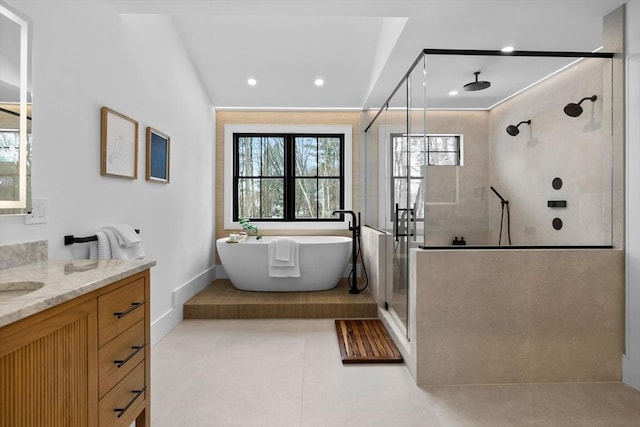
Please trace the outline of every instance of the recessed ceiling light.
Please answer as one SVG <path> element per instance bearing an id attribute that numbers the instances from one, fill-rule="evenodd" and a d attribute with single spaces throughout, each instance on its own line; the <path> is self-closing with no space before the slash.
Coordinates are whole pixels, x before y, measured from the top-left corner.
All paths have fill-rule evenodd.
<path id="1" fill-rule="evenodd" d="M 252 78 L 249 78 L 247 81 L 247 83 L 251 86 L 255 86 L 257 83 L 256 79 Z"/>
<path id="2" fill-rule="evenodd" d="M 449 92 L 450 97 L 451 96 L 455 96 L 458 95 L 459 92 L 455 90 L 453 90 Z"/>
<path id="3" fill-rule="evenodd" d="M 319 87 L 324 85 L 324 80 L 320 78 L 317 78 L 314 82 L 315 85 Z"/>
<path id="4" fill-rule="evenodd" d="M 514 47 L 512 46 L 506 46 L 501 49 L 501 51 L 504 53 L 510 53 L 514 51 Z"/>

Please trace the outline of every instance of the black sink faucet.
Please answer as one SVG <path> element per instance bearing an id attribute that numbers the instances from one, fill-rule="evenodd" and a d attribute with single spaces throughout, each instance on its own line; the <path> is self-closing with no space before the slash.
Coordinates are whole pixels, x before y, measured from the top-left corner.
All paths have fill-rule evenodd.
<path id="1" fill-rule="evenodd" d="M 349 226 L 349 230 L 352 231 L 352 281 L 351 281 L 349 293 L 354 294 L 359 294 L 360 292 L 357 285 L 357 238 L 360 233 L 360 227 L 359 220 L 360 214 L 356 215 L 355 211 L 349 210 L 335 210 L 331 215 L 344 214 L 350 214 L 352 218 L 352 222 L 350 222 Z"/>

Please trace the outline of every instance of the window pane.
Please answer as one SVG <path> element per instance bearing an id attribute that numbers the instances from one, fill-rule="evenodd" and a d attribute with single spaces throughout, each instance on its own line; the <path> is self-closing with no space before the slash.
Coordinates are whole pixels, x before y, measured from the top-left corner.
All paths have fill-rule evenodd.
<path id="1" fill-rule="evenodd" d="M 239 167 L 238 172 L 238 176 L 260 176 L 261 152 L 262 142 L 261 144 L 262 137 L 238 137 L 238 163 Z"/>
<path id="2" fill-rule="evenodd" d="M 340 175 L 340 138 L 318 138 L 318 145 L 319 167 L 318 176 L 332 176 L 336 177 Z"/>
<path id="3" fill-rule="evenodd" d="M 318 160 L 317 156 L 318 142 L 317 138 L 313 137 L 295 137 L 295 172 L 296 176 L 317 176 L 318 170 Z"/>
<path id="4" fill-rule="evenodd" d="M 423 195 L 421 190 L 423 179 L 412 179 L 408 182 L 410 186 L 408 195 L 409 197 L 407 204 L 407 180 L 404 178 L 396 178 L 394 181 L 394 203 L 397 203 L 400 209 L 413 208 L 417 208 L 420 212 L 423 216 L 421 208 L 423 204 Z M 392 212 L 395 208 L 395 204 L 392 209 Z"/>
<path id="5" fill-rule="evenodd" d="M 394 178 L 394 189 L 393 187 L 394 195 L 394 203 L 398 204 L 399 208 L 407 208 L 407 178 Z M 395 206 L 396 205 L 392 206 L 392 210 L 395 210 Z"/>
<path id="6" fill-rule="evenodd" d="M 19 162 L 19 132 L 9 131 L 11 132 L 0 132 L 0 162 Z"/>
<path id="7" fill-rule="evenodd" d="M 454 136 L 439 136 L 437 137 L 429 137 L 429 151 L 458 151 L 458 138 Z"/>
<path id="8" fill-rule="evenodd" d="M 406 176 L 407 170 L 406 166 L 407 162 L 406 151 L 406 138 L 399 136 L 397 136 L 392 139 L 393 157 L 393 176 Z"/>
<path id="9" fill-rule="evenodd" d="M 426 141 L 424 137 L 411 137 L 409 146 L 410 150 L 410 170 L 411 176 L 418 177 L 421 175 L 421 167 L 425 162 L 425 151 Z"/>
<path id="10" fill-rule="evenodd" d="M 295 218 L 317 218 L 317 202 L 318 196 L 317 179 L 296 179 L 295 192 Z"/>
<path id="11" fill-rule="evenodd" d="M 454 166 L 458 164 L 457 159 L 457 153 L 447 152 L 430 152 L 429 155 L 429 165 L 450 166 Z"/>
<path id="12" fill-rule="evenodd" d="M 459 151 L 459 138 L 457 137 L 448 137 L 447 139 L 446 148 L 447 146 L 447 151 Z"/>
<path id="13" fill-rule="evenodd" d="M 318 184 L 319 185 L 318 192 L 318 218 L 333 218 L 332 212 L 340 208 L 340 179 L 319 179 Z"/>
<path id="14" fill-rule="evenodd" d="M 260 218 L 260 179 L 238 179 L 238 213 L 239 217 L 254 218 Z"/>
<path id="15" fill-rule="evenodd" d="M 17 198 L 16 191 L 19 187 L 17 178 L 17 173 L 12 176 L 0 170 L 0 200 L 16 200 Z"/>
<path id="16" fill-rule="evenodd" d="M 444 148 L 442 143 L 442 139 L 443 138 L 439 137 L 432 136 L 428 138 L 428 147 L 429 151 L 440 151 L 444 150 Z"/>
<path id="17" fill-rule="evenodd" d="M 424 218 L 424 203 L 422 189 L 422 179 L 412 179 L 410 182 L 410 208 L 415 209 L 414 214 L 416 218 Z"/>
<path id="18" fill-rule="evenodd" d="M 262 176 L 277 176 L 279 177 L 284 176 L 284 146 L 285 142 L 283 137 L 267 137 L 262 139 L 262 155 L 263 159 Z"/>
<path id="19" fill-rule="evenodd" d="M 439 136 L 437 137 L 429 137 L 429 151 L 458 151 L 458 137 L 454 136 Z"/>
<path id="20" fill-rule="evenodd" d="M 263 179 L 262 182 L 261 203 L 262 209 L 262 218 L 267 219 L 280 219 L 284 218 L 284 179 Z"/>

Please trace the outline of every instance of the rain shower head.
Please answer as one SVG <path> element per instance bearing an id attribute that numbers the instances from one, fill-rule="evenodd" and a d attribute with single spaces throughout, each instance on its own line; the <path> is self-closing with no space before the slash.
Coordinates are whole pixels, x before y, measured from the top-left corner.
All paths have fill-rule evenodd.
<path id="1" fill-rule="evenodd" d="M 597 95 L 592 95 L 594 96 L 584 98 L 577 103 L 568 103 L 564 108 L 564 113 L 571 117 L 577 117 L 583 113 L 583 109 L 580 104 L 586 100 L 590 100 L 594 103 L 597 99 Z"/>
<path id="2" fill-rule="evenodd" d="M 488 81 L 478 81 L 478 77 L 481 71 L 477 71 L 473 73 L 475 76 L 475 81 L 473 82 L 468 83 L 463 86 L 464 91 L 477 91 L 486 89 L 490 87 L 491 83 Z"/>
<path id="3" fill-rule="evenodd" d="M 507 126 L 506 131 L 509 135 L 513 136 L 517 136 L 519 133 L 519 129 L 518 129 L 521 124 L 525 124 L 525 123 L 529 125 L 531 124 L 531 120 L 526 120 L 528 121 L 522 121 L 516 125 L 511 125 Z"/>

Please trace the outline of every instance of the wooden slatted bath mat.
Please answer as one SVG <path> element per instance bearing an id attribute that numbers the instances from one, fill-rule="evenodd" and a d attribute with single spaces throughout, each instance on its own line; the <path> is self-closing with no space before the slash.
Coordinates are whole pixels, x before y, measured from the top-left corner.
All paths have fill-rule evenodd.
<path id="1" fill-rule="evenodd" d="M 348 320 L 335 320 L 336 327 L 340 350 L 343 364 L 350 363 L 400 363 L 403 361 L 402 357 L 382 323 L 379 319 L 374 319 L 356 320 L 350 319 Z"/>

